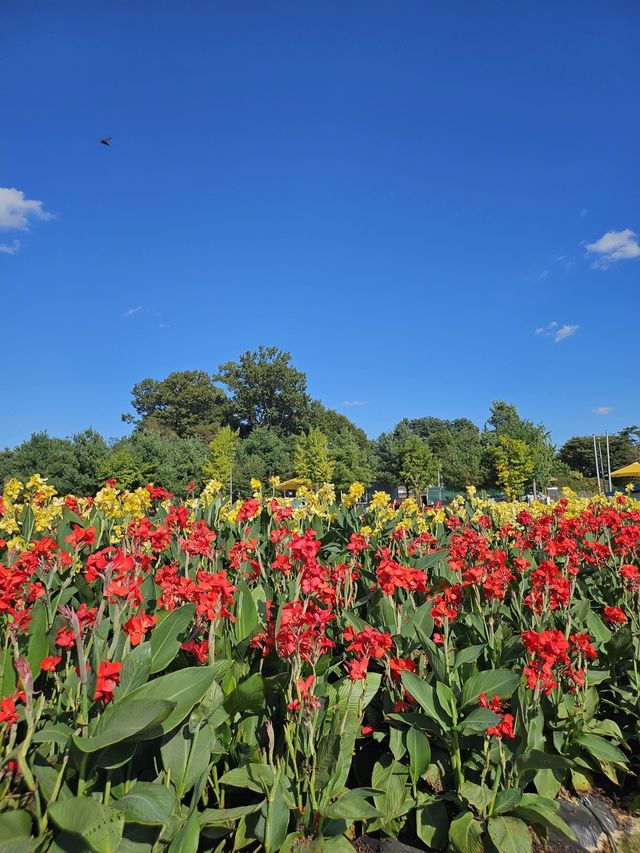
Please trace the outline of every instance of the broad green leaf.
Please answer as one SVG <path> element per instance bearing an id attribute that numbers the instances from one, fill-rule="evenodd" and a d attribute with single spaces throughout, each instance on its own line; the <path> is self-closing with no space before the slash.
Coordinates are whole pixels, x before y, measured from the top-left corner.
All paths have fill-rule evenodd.
<path id="1" fill-rule="evenodd" d="M 266 807 L 266 814 L 264 844 L 266 853 L 278 853 L 287 835 L 290 813 L 289 807 L 286 801 L 281 780 L 281 771 L 277 770 L 274 776 L 273 784 L 268 796 Z"/>
<path id="2" fill-rule="evenodd" d="M 576 836 L 568 825 L 558 814 L 559 804 L 555 801 L 536 794 L 524 794 L 518 804 L 514 809 L 514 813 L 528 823 L 556 830 L 563 834 L 570 839 L 575 840 Z"/>
<path id="3" fill-rule="evenodd" d="M 124 826 L 124 816 L 119 812 L 104 806 L 96 800 L 86 797 L 75 797 L 51 805 L 48 810 L 50 817 L 57 826 L 64 831 L 80 836 L 95 853 L 116 853 L 121 839 Z"/>
<path id="4" fill-rule="evenodd" d="M 410 728 L 406 734 L 406 744 L 409 755 L 409 770 L 412 781 L 415 783 L 426 773 L 431 759 L 431 751 L 429 741 L 425 733 L 415 728 Z"/>
<path id="5" fill-rule="evenodd" d="M 465 706 L 478 701 L 478 697 L 482 694 L 486 694 L 488 699 L 498 696 L 502 698 L 510 698 L 518 685 L 520 678 L 519 674 L 510 670 L 501 669 L 480 672 L 470 677 L 463 685 L 461 705 Z"/>
<path id="6" fill-rule="evenodd" d="M 238 643 L 251 635 L 259 622 L 259 616 L 257 607 L 250 589 L 244 580 L 240 579 L 236 583 L 238 590 L 238 595 L 235 614 L 236 620 L 234 627 L 235 636 Z"/>
<path id="7" fill-rule="evenodd" d="M 521 788 L 512 788 L 502 790 L 497 793 L 493 808 L 493 815 L 499 815 L 510 811 L 519 804 L 523 796 Z"/>
<path id="8" fill-rule="evenodd" d="M 360 821 L 382 816 L 382 813 L 371 804 L 366 798 L 380 792 L 371 789 L 361 788 L 357 788 L 348 791 L 339 797 L 324 810 L 324 816 L 330 819 L 338 820 L 341 819 L 352 821 Z"/>
<path id="9" fill-rule="evenodd" d="M 454 668 L 458 669 L 461 665 L 476 662 L 481 656 L 487 644 L 479 644 L 466 647 L 458 652 L 455 657 Z"/>
<path id="10" fill-rule="evenodd" d="M 433 802 L 416 809 L 416 833 L 422 842 L 430 849 L 443 850 L 447 845 L 450 822 L 444 802 Z"/>
<path id="11" fill-rule="evenodd" d="M 594 757 L 600 761 L 609 762 L 617 764 L 624 764 L 628 763 L 628 759 L 622 751 L 605 738 L 598 735 L 585 733 L 576 738 L 576 742 L 582 746 Z"/>
<path id="12" fill-rule="evenodd" d="M 42 743 L 53 742 L 65 746 L 69 738 L 73 733 L 73 729 L 62 723 L 57 723 L 50 726 L 47 726 L 35 732 L 32 738 L 32 742 L 37 743 Z"/>
<path id="13" fill-rule="evenodd" d="M 197 811 L 194 810 L 189 816 L 186 822 L 173 840 L 169 848 L 168 853 L 197 853 L 199 845 L 200 833 L 200 826 Z"/>
<path id="14" fill-rule="evenodd" d="M 200 827 L 206 827 L 225 826 L 238 820 L 241 818 L 259 811 L 266 802 L 266 800 L 261 800 L 260 802 L 243 806 L 219 809 L 210 808 L 205 810 L 199 814 Z"/>
<path id="15" fill-rule="evenodd" d="M 219 780 L 220 784 L 229 785 L 234 787 L 245 788 L 260 793 L 267 793 L 272 789 L 274 776 L 273 771 L 269 766 L 260 764 L 250 764 L 242 767 L 234 768 L 224 774 Z"/>
<path id="16" fill-rule="evenodd" d="M 460 793 L 467 801 L 473 805 L 478 812 L 485 814 L 488 807 L 492 800 L 493 794 L 491 789 L 486 785 L 481 785 L 468 781 L 466 781 L 461 784 Z"/>
<path id="17" fill-rule="evenodd" d="M 145 739 L 157 737 L 160 733 L 165 734 L 177 726 L 203 697 L 211 686 L 214 679 L 214 672 L 212 667 L 186 667 L 151 680 L 114 705 L 123 707 L 128 703 L 141 699 L 147 700 L 164 699 L 176 704 L 174 710 L 151 731 L 146 734 Z"/>
<path id="18" fill-rule="evenodd" d="M 539 750 L 528 750 L 522 757 L 520 761 L 520 766 L 523 770 L 527 770 L 531 769 L 538 770 L 548 769 L 553 770 L 564 770 L 573 766 L 573 762 L 567 758 L 556 753 L 550 753 Z"/>
<path id="19" fill-rule="evenodd" d="M 224 705 L 225 709 L 231 717 L 238 713 L 249 711 L 256 713 L 260 711 L 264 704 L 264 682 L 261 673 L 254 673 L 244 680 L 240 682 L 231 695 L 225 700 Z"/>
<path id="20" fill-rule="evenodd" d="M 5 811 L 0 816 L 0 844 L 3 850 L 5 844 L 12 840 L 30 836 L 32 828 L 32 820 L 31 816 L 27 811 L 21 810 Z"/>
<path id="21" fill-rule="evenodd" d="M 29 624 L 29 638 L 27 658 L 34 680 L 37 678 L 40 672 L 40 665 L 43 658 L 47 656 L 49 649 L 49 644 L 47 634 L 48 625 L 47 610 L 44 600 L 38 599 L 33 607 L 31 620 Z"/>
<path id="22" fill-rule="evenodd" d="M 443 731 L 447 731 L 451 728 L 452 722 L 451 718 L 442 707 L 431 685 L 411 672 L 404 670 L 401 674 L 402 683 L 405 688 L 415 699 L 420 705 L 428 716 L 436 722 Z"/>
<path id="23" fill-rule="evenodd" d="M 164 825 L 169 822 L 175 803 L 175 797 L 172 790 L 159 783 L 137 782 L 128 792 L 113 804 L 114 808 L 121 810 L 124 814 L 126 822 L 147 825 Z"/>
<path id="24" fill-rule="evenodd" d="M 108 706 L 101 716 L 92 735 L 87 737 L 73 735 L 73 742 L 80 751 L 87 753 L 95 752 L 133 737 L 142 733 L 150 728 L 154 728 L 169 717 L 175 707 L 175 703 L 161 699 L 149 700 L 140 698 L 123 700 L 114 703 Z"/>
<path id="25" fill-rule="evenodd" d="M 456 817 L 451 823 L 449 829 L 449 840 L 458 853 L 483 853 L 484 848 L 482 843 L 483 825 L 480 821 L 476 820 L 472 812 L 468 811 Z"/>
<path id="26" fill-rule="evenodd" d="M 181 644 L 186 634 L 187 629 L 193 619 L 195 608 L 195 604 L 187 604 L 171 612 L 168 616 L 153 629 L 150 640 L 151 650 L 151 674 L 162 671 L 172 662 L 178 653 Z"/>
<path id="27" fill-rule="evenodd" d="M 116 701 L 123 698 L 148 681 L 151 670 L 151 643 L 145 642 L 132 649 L 124 659 L 122 663 L 120 682 L 115 692 Z"/>
<path id="28" fill-rule="evenodd" d="M 503 718 L 486 708 L 479 707 L 472 710 L 463 721 L 459 723 L 458 728 L 462 733 L 466 735 L 485 732 L 487 728 L 495 727 Z"/>
<path id="29" fill-rule="evenodd" d="M 502 853 L 531 853 L 532 847 L 532 839 L 527 824 L 515 817 L 495 817 L 488 820 L 488 833 L 496 848 Z"/>

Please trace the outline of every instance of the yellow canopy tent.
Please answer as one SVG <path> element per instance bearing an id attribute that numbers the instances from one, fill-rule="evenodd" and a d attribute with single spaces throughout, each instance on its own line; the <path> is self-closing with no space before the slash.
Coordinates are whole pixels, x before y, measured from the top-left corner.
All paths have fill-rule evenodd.
<path id="1" fill-rule="evenodd" d="M 293 478 L 275 485 L 275 489 L 285 492 L 291 491 L 296 492 L 302 487 L 308 487 L 311 485 L 309 480 L 302 478 Z"/>
<path id="2" fill-rule="evenodd" d="M 635 462 L 616 470 L 610 473 L 612 478 L 621 477 L 640 477 L 640 462 Z"/>

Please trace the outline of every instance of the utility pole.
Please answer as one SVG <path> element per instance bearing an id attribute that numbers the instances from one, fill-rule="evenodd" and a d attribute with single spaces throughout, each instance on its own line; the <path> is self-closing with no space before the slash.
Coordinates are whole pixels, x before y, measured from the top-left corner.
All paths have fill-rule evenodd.
<path id="1" fill-rule="evenodd" d="M 600 474 L 599 468 L 595 434 L 593 434 L 593 443 L 596 472 L 598 491 L 599 492 L 601 491 L 601 487 Z"/>
<path id="2" fill-rule="evenodd" d="M 610 455 L 609 436 L 607 430 L 606 435 L 606 449 L 607 459 L 608 475 L 609 491 L 613 492 L 612 484 L 611 469 Z"/>
<path id="3" fill-rule="evenodd" d="M 598 446 L 600 462 L 600 466 L 602 481 L 602 486 L 603 492 L 606 492 L 605 470 L 604 465 L 600 437 L 598 437 L 598 443 L 597 441 Z"/>

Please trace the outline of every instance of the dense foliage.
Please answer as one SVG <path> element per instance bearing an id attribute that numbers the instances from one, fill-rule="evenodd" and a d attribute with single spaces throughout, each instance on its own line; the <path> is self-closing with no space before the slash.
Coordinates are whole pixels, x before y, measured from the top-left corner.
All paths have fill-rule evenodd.
<path id="1" fill-rule="evenodd" d="M 583 792 L 593 783 L 632 784 L 638 771 L 640 702 L 640 504 L 622 496 L 610 501 L 563 500 L 553 508 L 478 501 L 470 494 L 446 509 L 420 510 L 411 499 L 395 510 L 381 492 L 366 506 L 357 503 L 364 490 L 357 483 L 335 504 L 331 487 L 304 494 L 304 503 L 280 502 L 259 492 L 245 502 L 228 505 L 213 482 L 197 497 L 190 482 L 183 500 L 154 485 L 123 493 L 111 481 L 92 498 L 62 497 L 36 476 L 25 485 L 9 481 L 0 504 L 0 612 L 3 636 L 1 711 L 0 834 L 3 849 L 71 851 L 251 850 L 348 851 L 355 834 L 402 836 L 434 849 L 531 851 L 533 831 L 542 837 L 550 827 L 567 832 L 554 799 L 562 786 Z"/>
<path id="2" fill-rule="evenodd" d="M 447 420 L 431 417 L 405 419 L 373 441 L 347 417 L 309 398 L 305 375 L 291 364 L 291 355 L 268 346 L 221 365 L 213 376 L 204 371 L 176 371 L 162 380 L 144 379 L 132 388 L 132 410 L 122 418 L 134 426 L 132 435 L 109 443 L 91 429 L 65 440 L 38 433 L 14 449 L 0 452 L 0 483 L 12 477 L 26 479 L 36 469 L 61 491 L 89 496 L 110 476 L 129 489 L 152 481 L 172 491 L 184 491 L 187 477 L 194 476 L 198 486 L 211 477 L 232 485 L 235 495 L 250 496 L 252 476 L 265 482 L 274 475 L 284 480 L 295 475 L 321 481 L 330 477 L 340 491 L 355 481 L 391 490 L 401 485 L 416 490 L 439 484 L 456 492 L 470 484 L 514 494 L 552 484 L 589 494 L 595 491 L 593 437 L 573 437 L 556 453 L 545 426 L 521 417 L 514 406 L 503 401 L 493 401 L 483 430 L 466 418 Z M 629 427 L 610 438 L 613 469 L 638 459 L 640 436 L 636 428 Z M 321 445 L 326 451 L 324 460 L 316 452 Z"/>

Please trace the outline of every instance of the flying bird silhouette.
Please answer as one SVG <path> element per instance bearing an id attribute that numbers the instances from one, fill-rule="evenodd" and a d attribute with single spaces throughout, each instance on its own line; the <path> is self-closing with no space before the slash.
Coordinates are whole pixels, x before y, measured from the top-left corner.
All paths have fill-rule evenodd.
<path id="1" fill-rule="evenodd" d="M 111 137 L 107 137 L 109 138 L 102 138 L 99 140 L 99 144 L 100 144 L 110 147 L 111 143 Z"/>

